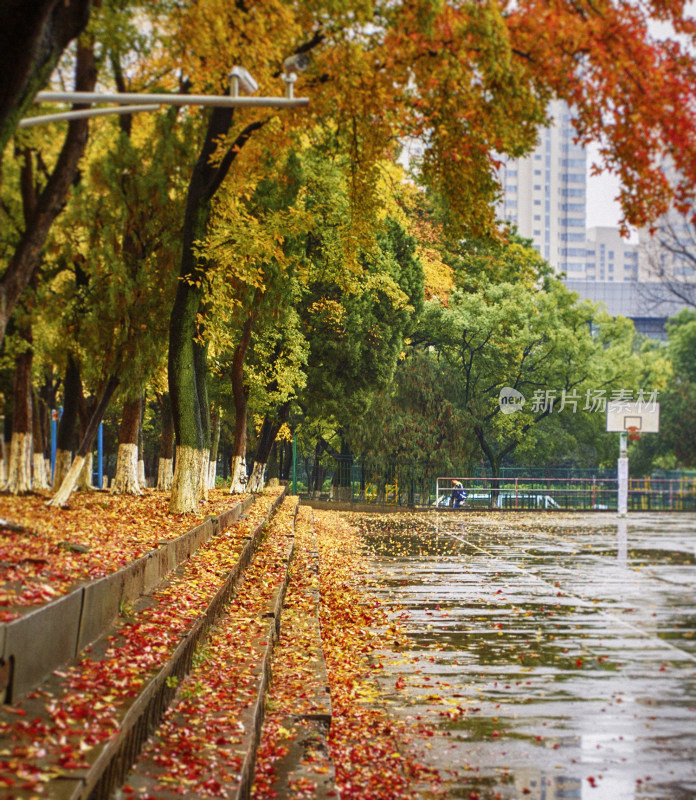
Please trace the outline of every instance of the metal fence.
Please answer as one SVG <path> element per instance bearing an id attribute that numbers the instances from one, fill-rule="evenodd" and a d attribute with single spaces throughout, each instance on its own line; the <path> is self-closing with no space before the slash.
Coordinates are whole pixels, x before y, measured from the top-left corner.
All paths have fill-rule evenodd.
<path id="1" fill-rule="evenodd" d="M 513 478 L 497 478 L 441 477 L 437 479 L 435 505 L 439 507 L 453 507 L 454 480 L 458 480 L 463 485 L 465 496 L 462 505 L 468 508 L 492 508 L 514 510 L 617 510 L 618 483 L 616 478 L 550 478 L 536 479 L 517 476 Z M 633 510 L 696 511 L 696 478 L 688 476 L 679 478 L 629 478 L 628 497 L 628 509 Z"/>
<path id="2" fill-rule="evenodd" d="M 369 504 L 450 508 L 454 479 L 459 480 L 467 491 L 464 507 L 472 509 L 542 510 L 617 510 L 617 480 L 615 471 L 603 470 L 591 475 L 589 470 L 566 469 L 553 471 L 511 469 L 498 478 L 455 471 L 448 476 L 415 465 L 357 462 L 350 458 L 318 460 L 299 457 L 296 466 L 296 490 L 303 498 Z M 671 473 L 666 477 L 629 478 L 628 506 L 630 510 L 651 510 L 696 511 L 696 473 Z"/>

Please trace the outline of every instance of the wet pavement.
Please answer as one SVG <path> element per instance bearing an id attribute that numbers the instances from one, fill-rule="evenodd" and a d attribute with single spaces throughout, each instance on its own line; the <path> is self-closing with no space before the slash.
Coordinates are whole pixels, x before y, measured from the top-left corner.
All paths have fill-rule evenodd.
<path id="1" fill-rule="evenodd" d="M 518 798 L 545 800 L 683 800 L 696 798 L 696 514 L 632 514 L 622 521 L 613 514 L 480 514 L 451 512 L 359 518 L 370 552 L 371 589 L 402 607 L 404 624 L 416 648 L 391 647 L 383 653 L 380 681 L 395 712 L 437 725 L 424 759 L 442 772 L 445 797 L 488 800 Z M 429 788 L 423 787 L 420 797 L 432 796 Z"/>

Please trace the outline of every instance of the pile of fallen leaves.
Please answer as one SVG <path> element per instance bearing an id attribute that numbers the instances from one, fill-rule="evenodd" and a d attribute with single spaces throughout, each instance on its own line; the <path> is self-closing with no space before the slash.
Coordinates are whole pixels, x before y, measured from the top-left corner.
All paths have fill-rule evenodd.
<path id="1" fill-rule="evenodd" d="M 146 489 L 142 496 L 111 495 L 105 492 L 77 492 L 71 497 L 69 509 L 55 509 L 45 506 L 50 496 L 47 492 L 21 496 L 0 495 L 0 622 L 18 617 L 12 608 L 40 605 L 65 593 L 78 582 L 98 578 L 115 571 L 164 543 L 181 535 L 212 515 L 217 515 L 242 500 L 243 496 L 231 496 L 226 489 L 210 491 L 208 501 L 201 504 L 201 513 L 192 515 L 172 515 L 168 513 L 169 493 Z"/>
<path id="2" fill-rule="evenodd" d="M 267 642 L 271 621 L 267 613 L 284 580 L 287 567 L 297 497 L 288 497 L 269 524 L 267 536 L 244 575 L 244 582 L 226 608 L 224 614 L 194 658 L 195 667 L 179 687 L 178 700 L 167 712 L 160 726 L 145 748 L 122 792 L 145 798 L 152 797 L 151 791 L 200 796 L 229 796 L 240 777 L 244 753 L 249 748 L 253 718 L 253 707 L 259 692 L 260 666 Z"/>
<path id="3" fill-rule="evenodd" d="M 319 628 L 317 595 L 319 586 L 315 557 L 315 542 L 312 524 L 312 510 L 306 506 L 299 507 L 295 527 L 295 547 L 283 610 L 280 636 L 273 655 L 272 678 L 266 697 L 264 721 L 256 760 L 252 796 L 256 800 L 270 800 L 277 796 L 276 783 L 285 767 L 282 760 L 289 754 L 293 740 L 308 741 L 306 716 L 328 713 L 329 702 L 325 695 L 324 675 L 316 667 L 321 647 Z M 314 797 L 317 789 L 317 778 L 330 772 L 325 754 L 318 748 L 306 747 L 303 753 L 306 776 L 288 776 L 287 787 L 298 800 Z"/>
<path id="4" fill-rule="evenodd" d="M 314 525 L 320 557 L 321 629 L 331 691 L 332 715 L 330 746 L 336 769 L 336 779 L 342 800 L 394 800 L 413 796 L 414 785 L 425 782 L 438 783 L 438 776 L 421 764 L 415 748 L 424 731 L 410 727 L 407 721 L 390 717 L 383 703 L 373 672 L 382 668 L 377 656 L 385 630 L 395 631 L 395 621 L 390 616 L 390 609 L 365 591 L 362 566 L 365 556 L 359 531 L 336 512 L 315 512 Z"/>
<path id="5" fill-rule="evenodd" d="M 119 630 L 109 637 L 103 652 L 93 655 L 89 648 L 75 665 L 55 674 L 59 679 L 56 686 L 43 687 L 31 693 L 12 708 L 6 707 L 0 721 L 0 786 L 41 791 L 44 784 L 56 778 L 87 768 L 89 750 L 114 736 L 126 710 L 150 678 L 162 667 L 196 619 L 203 614 L 220 587 L 226 573 L 236 562 L 243 542 L 266 516 L 277 495 L 268 493 L 256 499 L 245 519 L 214 537 L 187 560 L 178 573 L 154 591 L 148 604 L 122 618 Z"/>

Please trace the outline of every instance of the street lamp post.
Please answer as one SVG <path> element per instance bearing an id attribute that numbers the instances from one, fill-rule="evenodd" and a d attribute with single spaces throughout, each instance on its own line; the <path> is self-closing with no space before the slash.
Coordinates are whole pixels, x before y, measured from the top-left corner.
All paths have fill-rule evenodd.
<path id="1" fill-rule="evenodd" d="M 230 95 L 198 95 L 155 93 L 53 92 L 43 91 L 36 94 L 35 102 L 70 103 L 82 105 L 91 105 L 97 103 L 112 103 L 116 105 L 106 108 L 89 108 L 25 118 L 19 122 L 19 127 L 23 128 L 51 122 L 113 114 L 125 114 L 156 110 L 162 106 L 242 107 L 269 107 L 284 108 L 305 106 L 309 104 L 309 98 L 294 96 L 294 84 L 297 75 L 289 71 L 283 74 L 283 79 L 286 85 L 285 95 L 276 97 L 260 97 L 240 96 L 240 92 L 250 94 L 258 89 L 258 85 L 245 68 L 235 66 L 230 73 Z"/>

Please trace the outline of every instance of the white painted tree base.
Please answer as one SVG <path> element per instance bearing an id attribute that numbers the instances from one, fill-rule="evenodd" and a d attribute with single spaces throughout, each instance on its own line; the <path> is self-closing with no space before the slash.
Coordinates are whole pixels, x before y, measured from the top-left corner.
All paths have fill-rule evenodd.
<path id="1" fill-rule="evenodd" d="M 172 489 L 169 510 L 173 514 L 192 513 L 200 511 L 199 502 L 207 497 L 207 471 L 209 454 L 208 450 L 198 450 L 190 447 L 178 446 L 176 450 L 176 455 Z"/>
<path id="2" fill-rule="evenodd" d="M 42 453 L 36 454 L 35 452 L 33 459 L 33 488 L 36 490 L 46 490 L 50 488 L 47 469 L 46 466 L 47 462 Z"/>
<path id="3" fill-rule="evenodd" d="M 8 470 L 8 478 L 3 490 L 12 494 L 23 494 L 31 491 L 31 458 L 32 436 L 25 433 L 13 433 L 11 443 Z"/>
<path id="4" fill-rule="evenodd" d="M 142 494 L 138 478 L 138 444 L 128 443 L 126 444 L 119 444 L 117 456 L 116 474 L 111 489 L 111 494 L 123 494 L 138 495 Z"/>
<path id="5" fill-rule="evenodd" d="M 230 494 L 242 494 L 247 492 L 247 484 L 246 461 L 244 456 L 235 456 L 232 461 L 232 476 L 230 490 Z"/>
<path id="6" fill-rule="evenodd" d="M 157 490 L 162 491 L 171 491 L 173 483 L 173 459 L 166 459 L 160 458 L 158 465 Z"/>
<path id="7" fill-rule="evenodd" d="M 84 464 L 79 476 L 78 479 L 76 489 L 82 491 L 93 491 L 94 487 L 92 483 L 93 465 L 93 454 L 89 453 L 85 458 Z"/>
<path id="8" fill-rule="evenodd" d="M 65 477 L 68 473 L 71 467 L 72 457 L 72 453 L 67 450 L 62 450 L 58 449 L 56 455 L 52 484 L 53 491 L 59 489 Z"/>
<path id="9" fill-rule="evenodd" d="M 147 481 L 145 471 L 145 464 L 143 459 L 139 457 L 138 464 L 138 479 L 141 490 L 147 486 Z"/>
<path id="10" fill-rule="evenodd" d="M 262 463 L 254 462 L 251 475 L 248 482 L 247 491 L 253 493 L 259 493 L 263 491 L 265 483 L 265 478 L 266 464 Z"/>
<path id="11" fill-rule="evenodd" d="M 210 461 L 208 468 L 208 486 L 209 490 L 215 489 L 216 482 L 216 478 L 217 462 Z"/>
<path id="12" fill-rule="evenodd" d="M 68 472 L 62 482 L 58 490 L 52 499 L 48 501 L 47 506 L 54 507 L 64 507 L 68 502 L 72 493 L 75 488 L 81 471 L 84 466 L 85 458 L 81 456 L 76 456 L 72 463 Z"/>
<path id="13" fill-rule="evenodd" d="M 203 451 L 199 451 L 200 455 L 199 456 L 200 461 L 198 474 L 197 497 L 198 501 L 208 501 L 208 491 L 209 493 L 208 483 L 209 469 L 210 453 L 207 449 Z"/>

